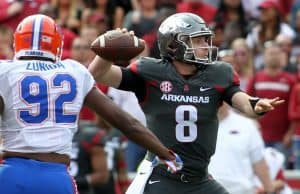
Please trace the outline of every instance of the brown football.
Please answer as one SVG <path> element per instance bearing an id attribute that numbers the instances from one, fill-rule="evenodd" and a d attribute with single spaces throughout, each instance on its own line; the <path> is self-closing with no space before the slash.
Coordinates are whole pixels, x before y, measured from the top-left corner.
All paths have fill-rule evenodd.
<path id="1" fill-rule="evenodd" d="M 137 56 L 144 50 L 145 46 L 145 42 L 137 37 L 128 33 L 124 33 L 118 30 L 111 30 L 101 35 L 91 44 L 91 48 L 96 54 L 105 59 L 113 62 L 128 61 Z"/>

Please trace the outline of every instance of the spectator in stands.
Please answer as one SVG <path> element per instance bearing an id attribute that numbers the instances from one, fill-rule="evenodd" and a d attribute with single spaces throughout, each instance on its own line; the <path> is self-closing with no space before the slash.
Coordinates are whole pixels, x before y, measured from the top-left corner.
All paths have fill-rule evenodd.
<path id="1" fill-rule="evenodd" d="M 176 8 L 165 6 L 167 7 L 161 7 L 159 10 L 159 17 L 160 21 L 158 22 L 157 21 L 157 26 L 150 32 L 146 33 L 142 38 L 144 41 L 145 39 L 146 45 L 147 45 L 144 53 L 142 53 L 142 54 L 147 56 L 159 58 L 161 57 L 159 51 L 157 39 L 157 34 L 158 26 L 160 23 L 161 20 L 162 21 L 169 16 L 176 13 Z"/>
<path id="2" fill-rule="evenodd" d="M 218 55 L 220 61 L 223 61 L 227 63 L 232 64 L 234 62 L 234 58 L 233 51 L 230 49 L 223 49 L 222 51 L 221 49 Z"/>
<path id="3" fill-rule="evenodd" d="M 115 0 L 91 0 L 89 1 L 84 1 L 86 2 L 85 7 L 83 11 L 82 18 L 82 23 L 85 24 L 90 24 L 94 18 L 103 18 L 103 19 L 106 23 L 108 27 L 108 29 L 113 29 L 117 27 L 121 27 L 119 25 L 122 23 L 123 17 L 122 13 L 116 9 L 116 4 Z"/>
<path id="4" fill-rule="evenodd" d="M 63 35 L 64 35 L 64 41 L 63 48 L 62 59 L 70 58 L 71 56 L 70 52 L 72 45 L 73 40 L 77 37 L 77 34 L 76 34 L 67 27 L 61 26 L 61 30 Z M 55 7 L 51 4 L 47 3 L 42 3 L 44 4 L 41 4 L 39 11 L 40 14 L 43 14 L 55 19 L 56 19 L 57 16 Z"/>
<path id="5" fill-rule="evenodd" d="M 295 56 L 296 60 L 296 64 L 297 63 L 297 59 L 300 55 L 300 0 L 298 0 L 299 4 L 299 9 L 296 13 L 294 25 L 294 29 L 296 33 L 296 37 L 292 40 L 292 55 Z"/>
<path id="6" fill-rule="evenodd" d="M 292 129 L 294 130 L 293 139 L 293 154 L 295 158 L 294 164 L 294 168 L 299 170 L 300 168 L 300 94 L 300 82 L 299 84 L 300 76 L 300 72 L 299 70 L 297 75 L 298 81 L 293 87 L 291 92 L 290 99 L 289 110 L 289 114 L 288 114 L 291 121 Z M 300 71 L 300 67 L 300 66 L 298 63 L 298 67 Z"/>
<path id="7" fill-rule="evenodd" d="M 266 41 L 274 40 L 278 34 L 283 34 L 288 36 L 294 38 L 296 34 L 292 28 L 286 23 L 282 22 L 282 18 L 280 10 L 280 6 L 276 0 L 265 0 L 259 5 L 259 9 L 261 13 L 259 21 L 252 29 L 247 36 L 247 43 L 249 47 L 253 50 L 255 69 L 262 69 L 262 56 L 263 46 Z"/>
<path id="8" fill-rule="evenodd" d="M 208 3 L 216 7 L 219 5 L 221 0 L 204 0 L 204 2 Z"/>
<path id="9" fill-rule="evenodd" d="M 182 3 L 182 0 L 157 0 L 157 4 L 159 9 L 161 8 L 165 8 L 176 9 L 177 3 L 178 5 L 181 1 Z"/>
<path id="10" fill-rule="evenodd" d="M 281 49 L 278 44 L 273 41 L 265 43 L 264 58 L 264 68 L 260 71 L 255 74 L 249 81 L 247 87 L 247 94 L 255 96 L 262 98 L 271 98 L 275 96 L 279 96 L 280 98 L 285 100 L 285 103 L 279 105 L 277 109 L 272 111 L 268 114 L 260 118 L 259 121 L 261 128 L 263 139 L 265 143 L 266 147 L 273 147 L 277 149 L 283 153 L 289 159 L 289 152 L 292 141 L 293 131 L 290 124 L 288 117 L 289 96 L 290 96 L 292 88 L 296 80 L 293 75 L 283 71 L 284 62 L 285 54 Z"/>
<path id="11" fill-rule="evenodd" d="M 0 25 L 0 59 L 13 59 L 14 52 L 13 51 L 12 44 L 13 46 L 13 32 L 9 27 L 4 25 Z"/>
<path id="12" fill-rule="evenodd" d="M 42 14 L 46 15 L 54 19 L 56 18 L 55 10 L 54 6 L 50 3 L 46 2 L 48 3 L 44 3 L 40 5 L 39 9 L 39 13 Z"/>
<path id="13" fill-rule="evenodd" d="M 88 65 L 92 60 L 95 56 L 94 52 L 90 49 L 90 44 L 88 40 L 80 36 L 76 38 L 73 41 L 71 49 L 71 58 L 79 62 L 87 67 Z"/>
<path id="14" fill-rule="evenodd" d="M 12 22 L 16 19 L 16 15 L 20 14 L 23 10 L 23 3 L 19 1 L 9 1 L 3 0 L 5 1 L 0 1 L 0 13 L 1 13 L 0 17 L 0 21 L 2 25 L 6 25 L 12 29 L 13 31 L 19 22 L 18 21 L 14 22 Z"/>
<path id="15" fill-rule="evenodd" d="M 103 14 L 91 14 L 86 21 L 84 20 L 82 20 L 82 25 L 80 34 L 82 34 L 82 30 L 83 31 L 87 29 L 89 30 L 87 31 L 97 31 L 96 34 L 100 34 L 104 33 L 109 29 L 109 25 L 108 22 L 107 17 L 102 15 Z M 94 30 L 90 29 L 93 28 L 94 28 Z M 92 37 L 94 37 L 93 35 Z M 86 38 L 88 38 L 87 36 Z M 90 37 L 89 39 L 91 39 Z"/>
<path id="16" fill-rule="evenodd" d="M 241 0 L 242 2 L 242 4 L 248 19 L 251 21 L 249 22 L 255 22 L 259 20 L 260 12 L 257 8 L 258 8 L 259 4 L 263 1 L 265 0 L 250 0 L 252 1 L 246 0 Z"/>
<path id="17" fill-rule="evenodd" d="M 221 0 L 219 5 L 217 9 L 216 15 L 214 17 L 214 25 L 221 26 L 223 26 L 223 30 L 225 38 L 221 46 L 221 48 L 229 48 L 233 40 L 237 38 L 241 37 L 245 38 L 249 29 L 247 28 L 248 22 L 244 9 L 242 5 L 241 0 Z"/>
<path id="18" fill-rule="evenodd" d="M 119 16 L 119 19 L 115 19 L 115 27 L 119 27 L 119 28 L 123 27 L 124 20 L 125 16 L 129 11 L 133 10 L 137 10 L 139 7 L 139 5 L 138 0 L 116 0 L 115 4 L 116 12 L 115 10 L 116 14 L 115 15 Z"/>
<path id="19" fill-rule="evenodd" d="M 142 37 L 146 34 L 150 33 L 154 30 L 152 29 L 157 29 L 158 22 L 160 21 L 158 9 L 157 11 L 156 6 L 156 0 L 146 0 L 148 1 L 139 0 L 140 8 L 141 9 L 131 11 L 125 16 L 124 23 L 124 27 L 128 29 L 128 30 L 132 30 L 134 31 L 136 36 L 141 37 Z"/>
<path id="20" fill-rule="evenodd" d="M 78 34 L 81 24 L 82 10 L 80 9 L 76 0 L 52 0 L 52 6 L 53 6 L 55 10 L 55 14 L 56 22 L 61 26 L 69 29 L 75 33 Z"/>
<path id="21" fill-rule="evenodd" d="M 107 22 L 103 19 L 105 18 L 93 18 L 94 23 L 87 24 L 82 26 L 80 32 L 80 36 L 88 40 L 89 44 L 90 44 L 101 34 L 105 33 L 108 29 Z"/>
<path id="22" fill-rule="evenodd" d="M 284 22 L 290 22 L 291 13 L 293 4 L 296 1 L 294 0 L 277 0 L 279 4 L 281 14 Z"/>
<path id="23" fill-rule="evenodd" d="M 122 7 L 122 9 L 124 10 L 125 16 L 129 11 L 139 9 L 139 4 L 138 0 L 116 0 L 116 6 L 118 6 Z"/>
<path id="24" fill-rule="evenodd" d="M 14 31 L 20 21 L 26 17 L 30 15 L 38 13 L 40 5 L 44 3 L 46 3 L 50 0 L 1 0 L 0 3 L 0 23 L 8 26 Z"/>
<path id="25" fill-rule="evenodd" d="M 233 52 L 234 59 L 232 64 L 235 70 L 239 75 L 240 81 L 240 88 L 245 91 L 246 91 L 246 86 L 249 79 L 254 75 L 254 71 L 253 56 L 251 50 L 248 46 L 245 39 L 241 38 L 238 38 L 233 41 L 231 45 L 231 48 Z"/>
<path id="26" fill-rule="evenodd" d="M 292 56 L 292 43 L 293 39 L 292 38 L 288 36 L 283 34 L 280 34 L 276 36 L 275 41 L 285 53 L 286 55 L 284 56 L 286 56 L 284 64 L 285 65 L 284 68 L 285 71 L 296 74 L 298 70 L 297 69 L 296 59 L 294 58 L 297 56 Z"/>
<path id="27" fill-rule="evenodd" d="M 98 26 L 89 25 L 88 26 L 84 26 L 82 27 L 80 32 L 80 36 L 88 41 L 89 45 L 90 44 L 97 38 L 99 34 L 103 33 L 103 31 L 101 31 L 105 29 L 101 29 L 100 26 L 96 27 Z"/>
<path id="28" fill-rule="evenodd" d="M 83 26 L 80 31 L 80 36 L 86 39 L 90 45 L 100 34 L 104 33 L 107 29 L 106 26 L 100 26 L 86 25 L 88 26 Z M 102 27 L 104 28 L 101 28 Z"/>
<path id="29" fill-rule="evenodd" d="M 177 6 L 177 12 L 188 12 L 193 13 L 201 17 L 208 24 L 210 24 L 212 22 L 217 11 L 216 7 L 215 7 L 212 5 L 207 3 L 203 0 L 183 0 L 183 1 L 178 3 Z"/>
<path id="30" fill-rule="evenodd" d="M 233 111 L 227 104 L 223 104 L 218 113 L 219 125 L 215 154 L 211 158 L 208 170 L 216 180 L 220 182 L 228 191 L 231 194 L 251 194 L 255 193 L 256 188 L 254 176 L 257 175 L 263 184 L 263 188 L 267 190 L 275 190 L 282 187 L 282 185 L 273 185 L 269 174 L 269 170 L 264 159 L 263 153 L 264 151 L 264 144 L 256 123 L 252 120 L 241 115 Z M 233 174 L 235 176 L 229 176 Z"/>
<path id="31" fill-rule="evenodd" d="M 65 27 L 64 27 L 62 28 L 61 29 L 61 30 L 64 36 L 64 40 L 63 49 L 64 49 L 62 53 L 62 59 L 70 58 L 70 52 L 72 45 L 73 40 L 78 36 L 78 35 L 69 29 Z"/>
<path id="32" fill-rule="evenodd" d="M 295 28 L 296 28 L 297 22 L 298 13 L 300 8 L 300 0 L 293 0 L 293 2 L 291 6 L 290 17 L 290 24 Z"/>
<path id="33" fill-rule="evenodd" d="M 223 43 L 225 42 L 224 27 L 222 24 L 211 24 L 210 27 L 214 32 L 214 39 L 212 40 L 214 45 L 215 45 L 219 48 L 221 49 L 219 50 L 223 49 L 227 49 L 223 47 Z"/>

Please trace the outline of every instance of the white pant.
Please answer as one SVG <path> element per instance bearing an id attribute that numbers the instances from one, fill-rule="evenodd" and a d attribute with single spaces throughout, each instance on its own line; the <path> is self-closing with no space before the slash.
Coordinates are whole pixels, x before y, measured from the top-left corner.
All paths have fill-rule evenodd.
<path id="1" fill-rule="evenodd" d="M 130 185 L 126 192 L 126 194 L 143 194 L 145 186 L 153 170 L 153 167 L 151 162 L 147 160 L 144 159 L 141 163 L 138 169 L 138 171 L 134 179 Z"/>

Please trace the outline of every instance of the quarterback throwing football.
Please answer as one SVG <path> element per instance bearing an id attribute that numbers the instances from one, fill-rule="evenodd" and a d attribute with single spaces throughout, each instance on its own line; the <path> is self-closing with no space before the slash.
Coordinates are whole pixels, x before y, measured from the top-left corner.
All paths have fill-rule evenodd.
<path id="1" fill-rule="evenodd" d="M 229 193 L 218 183 L 209 177 L 207 169 L 210 158 L 215 150 L 218 125 L 217 112 L 223 100 L 249 117 L 256 117 L 273 109 L 284 101 L 278 98 L 270 99 L 262 99 L 254 98 L 241 91 L 239 87 L 239 79 L 231 65 L 220 61 L 216 61 L 217 48 L 212 45 L 213 32 L 207 27 L 205 21 L 198 16 L 190 13 L 177 13 L 164 20 L 158 29 L 158 44 L 162 59 L 146 58 L 141 58 L 131 64 L 126 68 L 114 65 L 98 56 L 91 64 L 89 68 L 97 81 L 124 90 L 133 91 L 139 100 L 147 120 L 147 125 L 159 138 L 165 145 L 173 150 L 182 158 L 184 165 L 182 170 L 172 175 L 164 165 L 158 165 L 153 168 L 148 164 L 155 158 L 151 151 L 147 153 L 145 160 L 140 166 L 146 170 L 139 173 L 126 193 L 135 194 L 141 193 L 148 194 L 158 194 L 162 193 L 183 194 L 225 194 Z M 273 188 L 267 188 L 267 191 L 273 191 Z"/>

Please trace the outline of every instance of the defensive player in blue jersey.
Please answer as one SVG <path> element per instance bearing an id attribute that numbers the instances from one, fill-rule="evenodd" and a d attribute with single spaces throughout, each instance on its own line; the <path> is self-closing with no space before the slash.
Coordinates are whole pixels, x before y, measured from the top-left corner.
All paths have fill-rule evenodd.
<path id="1" fill-rule="evenodd" d="M 96 80 L 110 86 L 135 92 L 141 104 L 147 120 L 147 125 L 159 138 L 163 143 L 181 156 L 184 166 L 182 170 L 175 174 L 169 173 L 164 166 L 159 165 L 153 169 L 147 161 L 152 161 L 154 157 L 150 151 L 142 165 L 146 170 L 139 173 L 127 192 L 129 194 L 157 194 L 162 193 L 181 194 L 224 194 L 228 193 L 221 185 L 209 177 L 207 169 L 210 158 L 215 150 L 218 125 L 217 113 L 220 105 L 225 101 L 233 107 L 250 117 L 256 117 L 273 109 L 284 101 L 278 98 L 270 99 L 262 99 L 254 98 L 241 91 L 239 87 L 239 79 L 231 65 L 220 61 L 216 61 L 217 49 L 212 44 L 213 33 L 206 25 L 204 20 L 198 16 L 190 13 L 177 13 L 164 20 L 158 29 L 158 45 L 162 59 L 146 58 L 141 58 L 131 64 L 126 69 L 98 57 L 89 67 Z M 273 188 L 267 188 L 267 191 L 273 191 Z M 124 33 L 129 33 L 124 29 Z"/>

